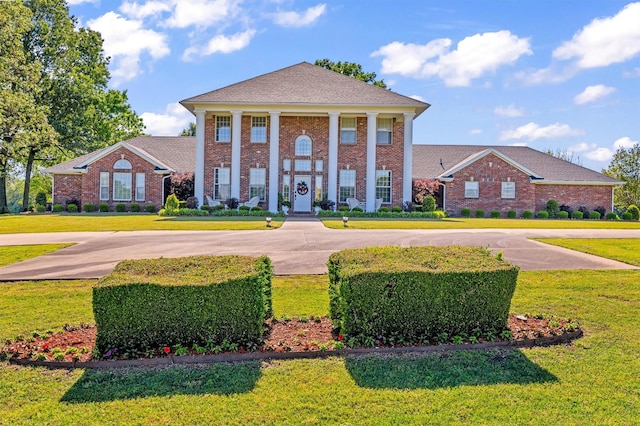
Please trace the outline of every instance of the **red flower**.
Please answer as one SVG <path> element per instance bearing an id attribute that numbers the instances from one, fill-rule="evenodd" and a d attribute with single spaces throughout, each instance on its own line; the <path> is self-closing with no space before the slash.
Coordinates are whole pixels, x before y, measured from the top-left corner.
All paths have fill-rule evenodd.
<path id="1" fill-rule="evenodd" d="M 338 340 L 341 341 L 343 340 L 344 336 L 341 334 L 338 335 Z"/>
<path id="2" fill-rule="evenodd" d="M 170 347 L 167 346 L 163 348 L 163 352 L 166 354 L 169 354 L 171 351 Z"/>

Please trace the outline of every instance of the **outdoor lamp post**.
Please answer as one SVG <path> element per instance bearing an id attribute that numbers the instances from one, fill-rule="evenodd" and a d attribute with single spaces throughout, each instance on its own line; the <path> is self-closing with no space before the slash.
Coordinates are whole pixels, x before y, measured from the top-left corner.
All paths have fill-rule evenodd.
<path id="1" fill-rule="evenodd" d="M 272 227 L 271 226 L 272 217 L 267 217 L 265 218 L 266 222 L 266 226 L 268 227 Z"/>
<path id="2" fill-rule="evenodd" d="M 343 216 L 342 219 L 344 228 L 345 227 L 347 227 L 349 219 L 347 216 Z"/>

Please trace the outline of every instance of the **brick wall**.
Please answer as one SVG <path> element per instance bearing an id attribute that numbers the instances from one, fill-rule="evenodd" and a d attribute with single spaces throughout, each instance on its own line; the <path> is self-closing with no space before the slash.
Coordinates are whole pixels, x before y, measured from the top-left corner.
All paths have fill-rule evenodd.
<path id="1" fill-rule="evenodd" d="M 53 204 L 60 204 L 64 207 L 72 200 L 77 200 L 82 201 L 82 183 L 83 175 L 55 175 L 53 179 L 54 183 L 53 194 Z"/>
<path id="2" fill-rule="evenodd" d="M 547 201 L 551 199 L 557 200 L 560 205 L 566 204 L 575 210 L 584 205 L 590 212 L 597 207 L 604 207 L 607 212 L 611 211 L 612 203 L 612 186 L 568 185 L 555 185 L 539 184 L 535 186 L 535 207 L 536 211 L 545 209 Z"/>

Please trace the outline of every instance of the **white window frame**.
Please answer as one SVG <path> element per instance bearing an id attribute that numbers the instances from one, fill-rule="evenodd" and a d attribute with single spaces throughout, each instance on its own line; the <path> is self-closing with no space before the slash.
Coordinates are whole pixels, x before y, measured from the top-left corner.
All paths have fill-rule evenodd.
<path id="1" fill-rule="evenodd" d="M 315 171 L 318 172 L 323 172 L 323 167 L 324 163 L 323 160 L 316 160 L 315 163 Z"/>
<path id="2" fill-rule="evenodd" d="M 267 118 L 264 116 L 251 116 L 251 143 L 267 143 Z"/>
<path id="3" fill-rule="evenodd" d="M 477 181 L 466 181 L 465 184 L 465 192 L 464 194 L 465 198 L 479 198 L 479 182 Z"/>
<path id="4" fill-rule="evenodd" d="M 129 170 L 132 169 L 132 165 L 131 164 L 128 160 L 123 159 L 119 159 L 121 160 L 116 161 L 113 167 L 115 169 Z"/>
<path id="5" fill-rule="evenodd" d="M 102 200 L 109 200 L 109 191 L 110 173 L 108 172 L 100 172 L 100 190 L 99 199 Z"/>
<path id="6" fill-rule="evenodd" d="M 113 201 L 131 201 L 132 189 L 132 173 L 114 172 L 113 175 Z M 128 198 L 125 193 L 128 190 Z M 118 192 L 119 188 L 121 193 Z"/>
<path id="7" fill-rule="evenodd" d="M 312 148 L 312 142 L 310 137 L 305 135 L 301 135 L 296 138 L 295 143 L 295 156 L 299 156 L 310 157 L 313 151 Z"/>
<path id="8" fill-rule="evenodd" d="M 501 184 L 501 198 L 504 199 L 515 199 L 516 197 L 516 189 L 515 182 L 511 181 L 503 181 Z"/>
<path id="9" fill-rule="evenodd" d="M 135 200 L 138 201 L 145 201 L 146 193 L 146 182 L 145 173 L 136 173 L 136 181 Z"/>
<path id="10" fill-rule="evenodd" d="M 393 118 L 377 118 L 376 125 L 376 144 L 381 145 L 391 145 L 393 140 Z"/>
<path id="11" fill-rule="evenodd" d="M 226 167 L 215 167 L 214 170 L 214 186 L 213 190 L 214 200 L 224 201 L 230 197 L 230 168 Z"/>
<path id="12" fill-rule="evenodd" d="M 231 117 L 223 115 L 217 115 L 215 118 L 215 141 L 225 143 L 231 142 Z"/>
<path id="13" fill-rule="evenodd" d="M 312 163 L 311 160 L 300 160 L 296 159 L 295 161 L 294 159 L 294 167 L 295 171 L 306 172 L 311 172 Z"/>
<path id="14" fill-rule="evenodd" d="M 341 169 L 339 175 L 339 181 L 338 202 L 342 203 L 346 202 L 346 198 L 356 198 L 356 171 L 353 169 Z"/>
<path id="15" fill-rule="evenodd" d="M 376 199 L 381 198 L 384 204 L 390 204 L 392 199 L 392 174 L 391 170 L 376 170 Z M 380 179 L 385 179 L 384 183 L 389 183 L 384 185 L 380 185 Z"/>
<path id="16" fill-rule="evenodd" d="M 264 201 L 266 198 L 266 168 L 250 168 L 249 187 L 249 197 L 250 199 L 256 196 L 260 196 L 260 201 Z"/>
<path id="17" fill-rule="evenodd" d="M 356 144 L 357 140 L 357 117 L 341 117 L 340 136 L 340 144 Z"/>
<path id="18" fill-rule="evenodd" d="M 291 171 L 291 160 L 289 159 L 283 159 L 282 162 L 282 169 L 287 172 Z"/>
<path id="19" fill-rule="evenodd" d="M 283 201 L 288 202 L 290 201 L 290 175 L 283 175 L 282 180 L 282 193 Z"/>
<path id="20" fill-rule="evenodd" d="M 323 197 L 323 176 L 321 175 L 316 175 L 315 178 L 315 200 L 313 201 L 322 201 Z"/>

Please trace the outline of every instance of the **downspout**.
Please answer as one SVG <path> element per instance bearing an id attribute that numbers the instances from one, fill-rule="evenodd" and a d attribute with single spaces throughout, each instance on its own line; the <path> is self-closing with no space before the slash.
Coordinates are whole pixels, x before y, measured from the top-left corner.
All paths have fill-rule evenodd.
<path id="1" fill-rule="evenodd" d="M 446 214 L 446 187 L 445 183 L 441 182 L 440 184 L 441 184 L 443 189 L 442 200 L 442 209 Z"/>
<path id="2" fill-rule="evenodd" d="M 55 203 L 54 197 L 55 189 L 55 174 L 53 174 L 51 175 L 52 179 L 52 183 L 51 198 L 52 199 L 51 206 L 51 211 L 53 211 L 53 207 Z"/>

